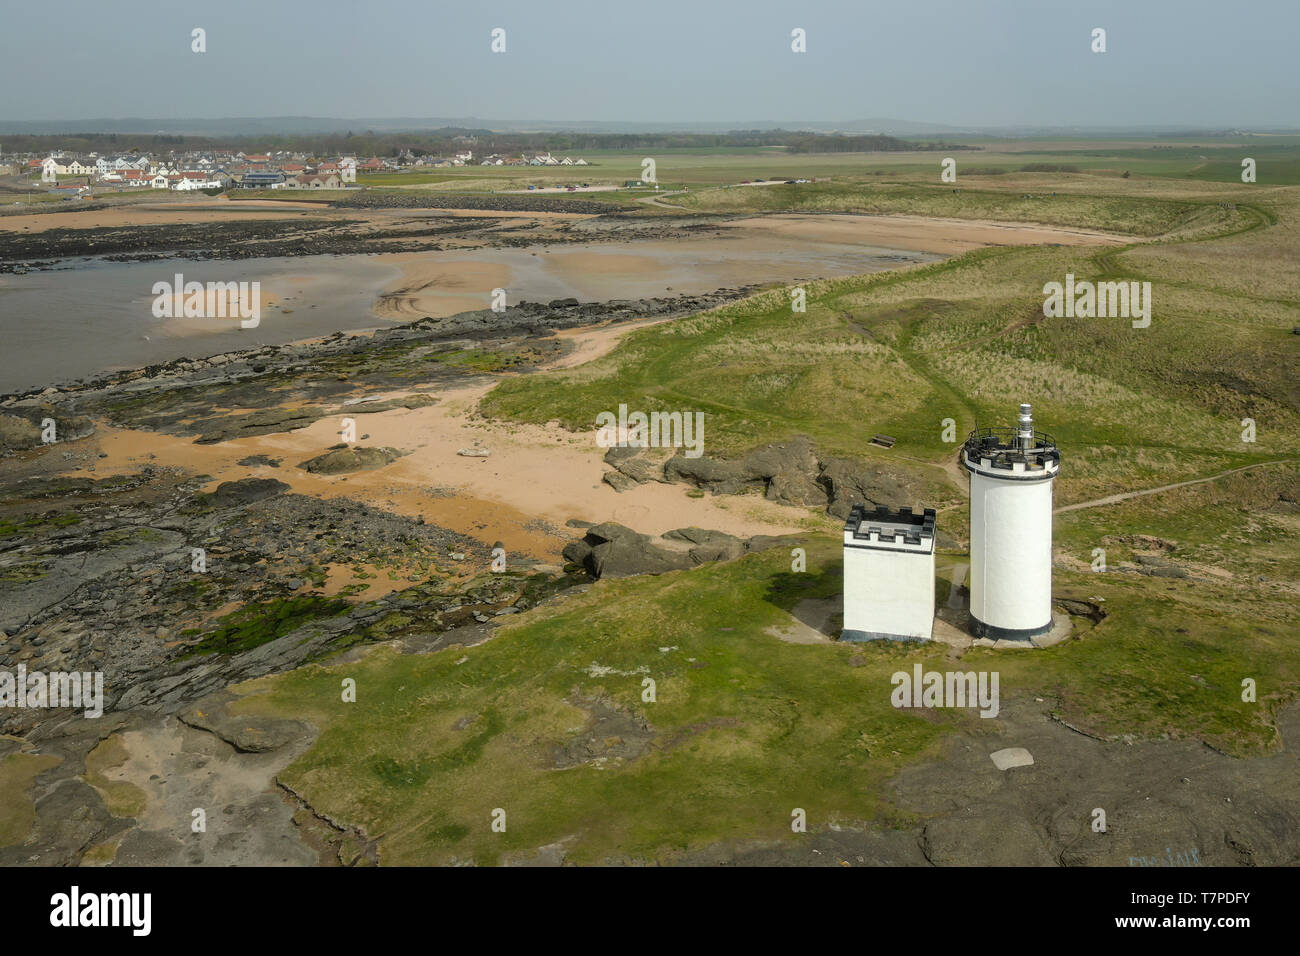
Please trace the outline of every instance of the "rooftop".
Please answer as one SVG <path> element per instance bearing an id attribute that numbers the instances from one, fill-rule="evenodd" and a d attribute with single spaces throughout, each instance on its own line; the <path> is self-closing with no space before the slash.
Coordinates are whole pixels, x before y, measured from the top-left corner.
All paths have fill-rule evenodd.
<path id="1" fill-rule="evenodd" d="M 895 510 L 884 506 L 878 506 L 869 512 L 864 505 L 854 504 L 844 527 L 846 535 L 857 541 L 877 541 L 913 545 L 921 545 L 926 538 L 932 544 L 935 535 L 936 509 L 927 508 L 917 515 L 910 506 Z"/>

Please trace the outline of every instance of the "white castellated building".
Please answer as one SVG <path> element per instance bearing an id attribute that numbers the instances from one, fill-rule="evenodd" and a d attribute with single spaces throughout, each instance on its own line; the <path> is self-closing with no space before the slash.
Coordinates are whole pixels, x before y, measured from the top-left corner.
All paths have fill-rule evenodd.
<path id="1" fill-rule="evenodd" d="M 930 640 L 935 610 L 935 510 L 926 508 L 919 516 L 909 507 L 896 511 L 881 507 L 869 513 L 861 505 L 854 505 L 844 528 L 844 614 L 842 640 L 855 641 L 882 639 Z"/>
<path id="2" fill-rule="evenodd" d="M 1060 455 L 1052 436 L 1034 431 L 1031 405 L 1021 404 L 1017 427 L 975 429 L 962 449 L 962 462 L 970 474 L 970 609 L 972 634 L 995 639 L 1026 640 L 1050 631 L 1053 625 L 1052 598 L 1052 486 L 1060 466 Z"/>

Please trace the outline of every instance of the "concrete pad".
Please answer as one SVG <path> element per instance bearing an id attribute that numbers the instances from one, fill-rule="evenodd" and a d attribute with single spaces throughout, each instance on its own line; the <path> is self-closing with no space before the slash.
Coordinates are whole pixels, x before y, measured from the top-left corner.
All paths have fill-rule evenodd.
<path id="1" fill-rule="evenodd" d="M 991 759 L 999 770 L 1005 771 L 1015 767 L 1033 765 L 1035 760 L 1026 748 L 1008 748 L 990 754 Z"/>
<path id="2" fill-rule="evenodd" d="M 1002 650 L 1026 650 L 1052 646 L 1066 640 L 1071 634 L 1073 625 L 1069 614 L 1062 610 L 1054 609 L 1052 630 L 1035 638 L 1022 640 L 995 639 L 986 637 L 972 637 L 969 611 L 964 609 L 938 608 L 936 616 L 934 630 L 934 640 L 956 647 L 984 647 Z"/>
<path id="3" fill-rule="evenodd" d="M 1072 630 L 1072 621 L 1069 614 L 1059 609 L 1055 609 L 1053 617 L 1053 627 L 1051 631 L 1032 639 L 1031 644 L 1036 647 L 1048 647 L 1059 643 L 1068 638 Z"/>
<path id="4" fill-rule="evenodd" d="M 971 646 L 973 640 L 970 635 L 949 621 L 941 617 L 936 616 L 933 627 L 932 640 L 959 648 L 967 648 Z"/>

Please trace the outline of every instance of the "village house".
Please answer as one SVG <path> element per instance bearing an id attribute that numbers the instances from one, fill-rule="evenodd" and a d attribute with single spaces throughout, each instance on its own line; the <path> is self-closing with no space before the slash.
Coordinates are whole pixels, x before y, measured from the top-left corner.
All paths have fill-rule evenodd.
<path id="1" fill-rule="evenodd" d="M 191 174 L 188 173 L 183 175 L 179 182 L 176 183 L 174 187 L 176 191 L 196 191 L 208 189 L 221 188 L 223 183 L 215 180 L 209 180 L 202 178 L 202 174 L 195 174 L 198 178 L 191 178 Z"/>
<path id="2" fill-rule="evenodd" d="M 84 163 L 74 157 L 51 156 L 41 162 L 41 176 L 42 182 L 55 182 L 59 176 L 87 176 L 96 174 L 96 166 Z"/>
<path id="3" fill-rule="evenodd" d="M 285 183 L 285 177 L 283 173 L 276 171 L 251 171 L 244 174 L 240 182 L 243 188 L 279 188 Z"/>
<path id="4" fill-rule="evenodd" d="M 302 174 L 284 181 L 284 188 L 290 188 L 337 189 L 342 187 L 342 183 L 339 177 L 332 173 Z"/>

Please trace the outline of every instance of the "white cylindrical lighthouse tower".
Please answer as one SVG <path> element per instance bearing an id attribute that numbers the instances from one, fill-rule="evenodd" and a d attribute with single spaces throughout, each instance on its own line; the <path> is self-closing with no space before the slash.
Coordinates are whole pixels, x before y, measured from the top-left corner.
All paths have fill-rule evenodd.
<path id="1" fill-rule="evenodd" d="M 1034 430 L 1031 405 L 1021 404 L 1017 427 L 976 429 L 967 439 L 962 452 L 963 464 L 970 473 L 970 543 L 971 551 L 970 610 L 972 630 L 977 637 L 1026 640 L 1052 630 L 1052 483 L 1059 471 L 1060 457 L 1054 438 Z"/>

